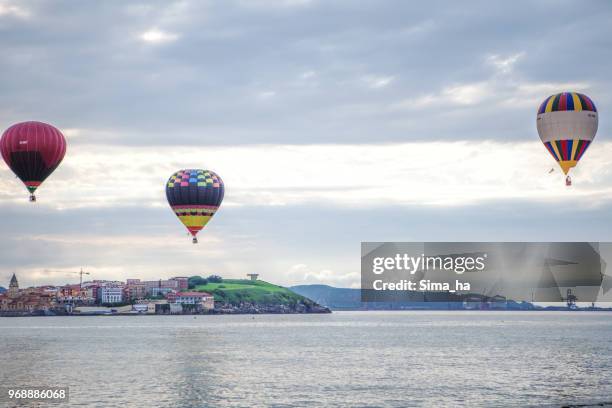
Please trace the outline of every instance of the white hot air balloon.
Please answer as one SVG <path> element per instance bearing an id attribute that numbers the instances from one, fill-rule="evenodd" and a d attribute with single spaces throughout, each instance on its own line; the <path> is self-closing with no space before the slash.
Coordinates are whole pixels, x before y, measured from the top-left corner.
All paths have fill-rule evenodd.
<path id="1" fill-rule="evenodd" d="M 549 152 L 558 163 L 566 176 L 572 168 L 576 166 L 594 139 L 598 126 L 598 114 L 594 103 L 588 96 L 574 92 L 564 92 L 547 97 L 539 108 L 537 118 L 537 128 L 540 138 Z M 567 175 L 566 183 L 571 186 L 571 179 Z"/>

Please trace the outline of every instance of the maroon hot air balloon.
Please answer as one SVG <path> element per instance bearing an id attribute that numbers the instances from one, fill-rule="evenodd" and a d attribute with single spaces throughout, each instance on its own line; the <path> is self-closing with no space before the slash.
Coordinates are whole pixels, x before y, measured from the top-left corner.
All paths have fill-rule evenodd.
<path id="1" fill-rule="evenodd" d="M 3 158 L 12 171 L 21 179 L 30 193 L 30 201 L 36 201 L 34 192 L 51 173 L 58 167 L 66 152 L 66 140 L 60 131 L 53 126 L 42 122 L 29 121 L 16 124 L 8 128 L 4 133 L 0 141 L 0 150 Z"/>

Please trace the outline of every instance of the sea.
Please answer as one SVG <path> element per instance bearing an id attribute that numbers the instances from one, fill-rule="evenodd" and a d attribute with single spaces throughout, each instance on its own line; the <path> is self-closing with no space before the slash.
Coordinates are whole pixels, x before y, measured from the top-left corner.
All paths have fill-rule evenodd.
<path id="1" fill-rule="evenodd" d="M 5 387 L 69 387 L 69 401 L 63 404 L 39 406 L 104 407 L 423 407 L 513 407 L 612 406 L 612 312 L 415 311 L 373 312 L 361 311 L 314 315 L 121 316 L 0 318 L 0 384 Z"/>

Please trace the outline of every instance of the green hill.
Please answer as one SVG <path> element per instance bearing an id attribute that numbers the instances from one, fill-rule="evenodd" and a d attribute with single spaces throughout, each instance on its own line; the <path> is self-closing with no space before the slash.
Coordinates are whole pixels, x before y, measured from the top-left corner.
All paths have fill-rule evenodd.
<path id="1" fill-rule="evenodd" d="M 264 305 L 295 305 L 300 303 L 306 305 L 314 305 L 314 302 L 307 298 L 297 294 L 286 288 L 279 286 L 260 280 L 254 281 L 250 280 L 230 279 L 225 279 L 219 283 L 212 283 L 210 282 L 205 285 L 199 285 L 195 287 L 195 291 L 201 291 L 210 293 L 214 295 L 215 301 L 233 305 L 237 305 L 245 303 Z"/>

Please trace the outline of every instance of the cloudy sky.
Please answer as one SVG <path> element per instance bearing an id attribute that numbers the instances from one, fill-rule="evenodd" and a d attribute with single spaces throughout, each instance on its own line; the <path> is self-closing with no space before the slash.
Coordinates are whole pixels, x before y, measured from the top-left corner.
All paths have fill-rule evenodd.
<path id="1" fill-rule="evenodd" d="M 38 191 L 38 204 L 28 204 L 26 190 L 3 163 L 0 167 L 0 284 L 5 286 L 14 271 L 24 285 L 78 281 L 77 275 L 45 272 L 87 269 L 97 279 L 153 278 L 212 273 L 234 278 L 256 271 L 265 279 L 280 284 L 322 283 L 349 287 L 359 283 L 360 242 L 423 240 L 612 241 L 612 158 L 611 123 L 612 6 L 608 1 L 470 2 L 338 1 L 294 0 L 93 2 L 0 0 L 0 128 L 26 119 L 50 122 L 62 130 L 70 144 L 63 163 Z M 535 125 L 536 108 L 547 95 L 566 90 L 582 91 L 592 97 L 601 113 L 597 140 L 574 173 L 574 186 L 568 190 L 559 171 L 548 174 L 554 163 L 539 141 Z M 222 209 L 202 233 L 200 245 L 193 245 L 165 201 L 164 185 L 171 172 L 192 167 L 213 169 L 224 178 L 227 190 Z"/>

